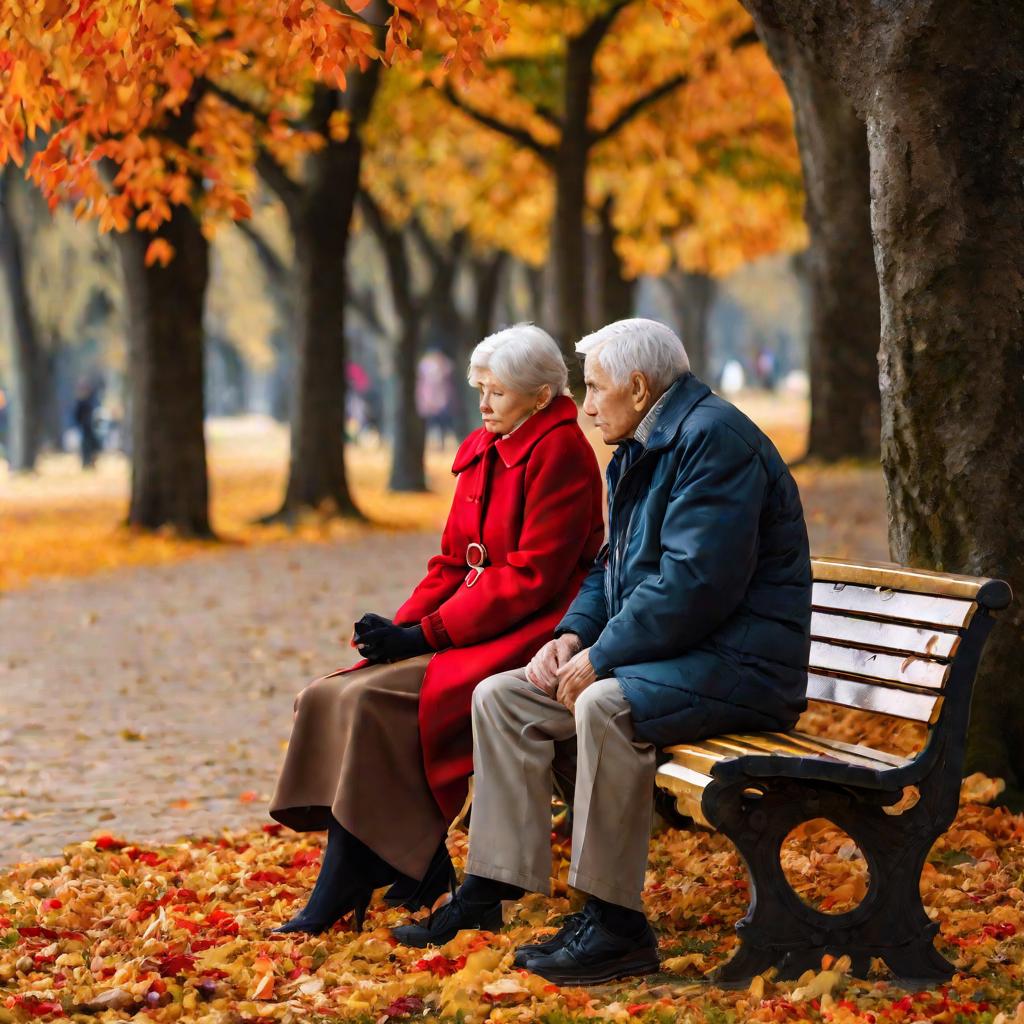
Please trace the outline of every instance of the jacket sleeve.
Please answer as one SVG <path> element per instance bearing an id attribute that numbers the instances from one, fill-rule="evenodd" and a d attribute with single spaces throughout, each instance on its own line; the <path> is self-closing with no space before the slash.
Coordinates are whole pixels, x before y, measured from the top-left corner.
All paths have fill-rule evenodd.
<path id="1" fill-rule="evenodd" d="M 608 612 L 605 593 L 605 578 L 607 570 L 608 543 L 606 542 L 598 553 L 594 563 L 584 580 L 579 592 L 553 633 L 556 637 L 569 632 L 579 635 L 583 648 L 591 647 L 595 642 L 608 621 Z"/>
<path id="2" fill-rule="evenodd" d="M 524 508 L 518 548 L 508 552 L 505 565 L 486 567 L 472 587 L 460 586 L 423 625 L 428 640 L 446 639 L 456 646 L 467 646 L 498 636 L 548 603 L 565 586 L 575 570 L 594 531 L 594 490 L 600 480 L 595 457 L 586 442 L 568 444 L 554 431 L 535 445 L 526 467 L 524 483 Z"/>
<path id="3" fill-rule="evenodd" d="M 600 678 L 620 666 L 675 656 L 698 643 L 724 621 L 742 601 L 756 566 L 760 516 L 768 478 L 757 453 L 728 426 L 716 421 L 694 436 L 683 452 L 662 525 L 660 571 L 639 582 L 617 614 L 610 619 L 590 651 L 591 664 Z"/>
<path id="4" fill-rule="evenodd" d="M 456 551 L 453 524 L 455 501 L 454 501 L 441 537 L 441 552 L 428 561 L 426 574 L 403 605 L 395 612 L 394 621 L 396 625 L 423 624 L 422 620 L 436 611 L 438 607 L 456 591 L 468 572 L 464 550 Z M 425 627 L 426 638 L 436 650 L 449 645 L 441 637 L 431 636 Z"/>

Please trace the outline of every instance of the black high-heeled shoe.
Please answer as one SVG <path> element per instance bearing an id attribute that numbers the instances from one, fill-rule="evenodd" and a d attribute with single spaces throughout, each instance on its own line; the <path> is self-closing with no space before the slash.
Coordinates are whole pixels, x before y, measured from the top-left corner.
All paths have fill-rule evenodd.
<path id="1" fill-rule="evenodd" d="M 272 930 L 270 934 L 300 932 L 319 934 L 327 930 L 348 914 L 352 912 L 356 929 L 362 931 L 367 910 L 375 889 L 394 880 L 394 871 L 371 850 L 336 821 L 332 815 L 328 828 L 328 839 L 318 877 L 305 907 L 290 920 Z"/>
<path id="2" fill-rule="evenodd" d="M 361 932 L 364 926 L 366 913 L 373 894 L 373 889 L 356 894 L 349 905 L 332 915 L 319 920 L 307 912 L 307 908 L 285 923 L 271 930 L 271 934 L 300 932 L 313 935 L 322 934 L 349 913 L 353 914 L 355 930 Z"/>
<path id="3" fill-rule="evenodd" d="M 422 879 L 418 881 L 402 874 L 384 896 L 384 901 L 388 906 L 396 907 L 400 906 L 412 912 L 424 907 L 431 907 L 438 897 L 448 890 L 454 894 L 458 883 L 454 867 L 450 859 L 445 841 L 443 839 L 434 854 Z"/>

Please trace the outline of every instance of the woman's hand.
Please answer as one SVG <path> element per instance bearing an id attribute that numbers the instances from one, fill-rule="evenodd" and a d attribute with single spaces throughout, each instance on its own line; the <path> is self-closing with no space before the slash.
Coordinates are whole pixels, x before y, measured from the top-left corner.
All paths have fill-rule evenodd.
<path id="1" fill-rule="evenodd" d="M 558 684 L 557 688 L 556 699 L 572 713 L 578 696 L 590 685 L 596 681 L 597 677 L 589 659 L 589 647 L 576 654 L 557 671 Z"/>
<path id="2" fill-rule="evenodd" d="M 360 633 L 357 642 L 358 649 L 369 660 L 376 662 L 393 662 L 415 657 L 433 650 L 425 637 L 422 627 L 418 625 L 403 627 L 389 623 Z"/>

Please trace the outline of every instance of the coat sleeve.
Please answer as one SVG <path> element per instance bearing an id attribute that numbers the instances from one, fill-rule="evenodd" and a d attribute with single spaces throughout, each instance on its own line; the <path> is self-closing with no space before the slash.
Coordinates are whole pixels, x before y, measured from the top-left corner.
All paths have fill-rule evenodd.
<path id="1" fill-rule="evenodd" d="M 768 477 L 756 452 L 728 426 L 715 421 L 693 437 L 683 451 L 662 526 L 660 570 L 637 585 L 618 613 L 609 620 L 590 652 L 591 664 L 600 678 L 620 666 L 656 660 L 679 654 L 701 641 L 734 611 L 743 599 L 756 566 L 760 516 Z"/>
<path id="2" fill-rule="evenodd" d="M 505 565 L 486 567 L 472 587 L 462 585 L 423 624 L 428 640 L 448 641 L 455 646 L 467 646 L 498 636 L 543 607 L 563 589 L 577 567 L 594 531 L 595 486 L 600 489 L 600 475 L 590 445 L 560 438 L 556 430 L 535 445 L 527 464 L 524 481 L 524 508 L 518 547 L 508 552 Z"/>
<path id="3" fill-rule="evenodd" d="M 432 613 L 457 590 L 468 572 L 464 550 L 456 551 L 453 523 L 455 502 L 454 501 L 441 537 L 441 552 L 428 561 L 426 574 L 403 605 L 395 612 L 394 621 L 396 625 L 410 625 L 420 623 L 422 619 Z M 428 635 L 427 639 L 437 649 L 447 645 Z"/>
<path id="4" fill-rule="evenodd" d="M 555 629 L 553 635 L 557 637 L 570 632 L 579 636 L 584 648 L 592 646 L 609 620 L 605 591 L 605 578 L 607 567 L 608 544 L 606 542 L 600 550 L 577 595 L 564 616 Z"/>

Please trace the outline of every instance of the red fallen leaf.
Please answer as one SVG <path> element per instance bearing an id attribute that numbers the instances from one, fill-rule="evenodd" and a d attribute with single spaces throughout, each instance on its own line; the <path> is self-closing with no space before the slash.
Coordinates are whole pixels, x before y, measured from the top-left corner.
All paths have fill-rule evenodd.
<path id="1" fill-rule="evenodd" d="M 193 955 L 181 953 L 177 954 L 166 955 L 160 958 L 159 974 L 163 977 L 173 977 L 185 973 L 193 968 L 197 957 Z"/>
<path id="2" fill-rule="evenodd" d="M 50 1015 L 65 1016 L 62 1005 L 55 1001 L 41 1000 L 31 995 L 18 994 L 10 997 L 6 1001 L 6 1006 L 10 1009 L 18 1008 L 33 1017 L 41 1017 Z"/>
<path id="3" fill-rule="evenodd" d="M 278 836 L 282 831 L 284 826 L 279 823 L 275 823 L 273 824 L 264 824 L 262 827 L 262 831 L 272 836 Z"/>
<path id="4" fill-rule="evenodd" d="M 200 952 L 218 945 L 218 940 L 214 939 L 199 939 L 190 942 L 190 947 L 193 952 Z"/>
<path id="5" fill-rule="evenodd" d="M 403 1016 L 415 1013 L 419 1013 L 424 1009 L 425 1005 L 424 1001 L 418 996 L 411 995 L 398 997 L 383 1012 L 383 1017 L 392 1017 Z"/>
<path id="6" fill-rule="evenodd" d="M 18 928 L 20 936 L 28 938 L 33 937 L 44 937 L 52 940 L 60 938 L 59 932 L 52 929 L 40 926 L 27 926 Z"/>
<path id="7" fill-rule="evenodd" d="M 61 908 L 63 905 L 61 900 L 57 898 L 51 898 L 49 899 L 44 899 L 40 905 L 41 909 L 45 911 Z"/>
<path id="8" fill-rule="evenodd" d="M 247 879 L 247 883 L 252 882 L 269 882 L 273 883 L 286 882 L 288 879 L 286 875 L 280 871 L 268 870 L 261 870 L 252 873 Z"/>
<path id="9" fill-rule="evenodd" d="M 180 888 L 173 891 L 173 902 L 181 904 L 192 903 L 199 903 L 200 901 L 198 894 L 192 890 L 185 888 Z"/>
<path id="10" fill-rule="evenodd" d="M 157 901 L 143 900 L 128 914 L 129 921 L 139 921 L 151 915 L 160 905 Z"/>
<path id="11" fill-rule="evenodd" d="M 635 1003 L 627 1005 L 627 1012 L 632 1016 L 637 1016 L 649 1008 L 652 1004 L 648 1002 L 643 1002 L 641 1003 Z"/>
<path id="12" fill-rule="evenodd" d="M 710 927 L 719 925 L 722 923 L 720 918 L 710 913 L 705 913 L 699 920 L 699 924 Z"/>
<path id="13" fill-rule="evenodd" d="M 1011 937 L 1016 934 L 1017 929 L 1012 923 L 1008 922 L 1003 923 L 987 924 L 982 927 L 983 934 L 1002 940 Z"/>
<path id="14" fill-rule="evenodd" d="M 205 924 L 217 928 L 221 934 L 238 934 L 239 926 L 233 915 L 221 909 L 217 909 L 208 914 L 204 920 Z"/>
<path id="15" fill-rule="evenodd" d="M 108 834 L 104 834 L 92 840 L 98 850 L 122 850 L 126 844 L 124 842 L 113 837 Z"/>
<path id="16" fill-rule="evenodd" d="M 466 955 L 454 959 L 450 959 L 440 954 L 430 957 L 421 959 L 412 966 L 411 971 L 428 971 L 436 976 L 443 977 L 453 974 L 465 967 Z"/>
<path id="17" fill-rule="evenodd" d="M 177 926 L 187 931 L 191 934 L 197 934 L 202 927 L 200 923 L 185 918 L 175 917 L 174 921 Z"/>
<path id="18" fill-rule="evenodd" d="M 295 852 L 289 865 L 294 868 L 302 867 L 318 863 L 321 856 L 320 850 L 314 849 L 300 849 Z"/>
<path id="19" fill-rule="evenodd" d="M 5 917 L 0 917 L 0 927 L 9 927 L 12 923 L 12 919 Z"/>
<path id="20" fill-rule="evenodd" d="M 255 802 L 259 798 L 259 794 L 255 791 L 246 791 L 239 795 L 239 801 L 245 803 Z"/>

